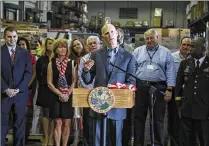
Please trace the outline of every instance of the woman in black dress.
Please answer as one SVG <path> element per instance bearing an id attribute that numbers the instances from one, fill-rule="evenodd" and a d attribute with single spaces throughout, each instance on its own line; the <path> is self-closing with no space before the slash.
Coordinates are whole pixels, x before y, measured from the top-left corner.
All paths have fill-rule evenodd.
<path id="1" fill-rule="evenodd" d="M 76 38 L 72 40 L 70 47 L 70 57 L 68 58 L 75 60 L 78 67 L 79 67 L 81 58 L 85 55 L 86 55 L 88 51 L 87 52 L 87 48 L 84 45 L 84 44 L 83 40 L 79 38 Z M 73 145 L 77 145 L 79 144 L 79 140 L 80 130 L 82 130 L 82 126 L 84 126 L 79 124 L 82 122 L 81 118 L 82 111 L 81 111 L 82 109 L 78 107 L 75 107 L 74 110 L 74 124 L 75 128 L 74 135 L 74 140 Z M 79 84 L 79 79 L 78 81 L 77 79 L 75 87 L 78 88 L 80 83 Z M 78 68 L 76 68 L 77 70 L 78 73 Z M 76 78 L 78 79 L 78 77 Z"/>
<path id="2" fill-rule="evenodd" d="M 62 138 L 62 146 L 67 146 L 67 144 L 70 132 L 71 120 L 73 117 L 72 96 L 72 91 L 74 87 L 77 80 L 76 73 L 76 67 L 73 60 L 68 59 L 69 53 L 67 40 L 63 39 L 57 39 L 53 44 L 53 56 L 51 61 L 48 66 L 47 79 L 48 85 L 50 89 L 53 93 L 52 94 L 52 99 L 51 103 L 52 105 L 50 109 L 50 118 L 55 119 L 55 127 L 54 134 L 55 138 L 56 146 L 60 146 L 61 136 Z"/>
<path id="3" fill-rule="evenodd" d="M 43 109 L 43 119 L 42 117 L 43 124 L 44 136 L 44 140 L 43 145 L 45 146 L 49 145 L 53 145 L 53 130 L 54 126 L 53 125 L 53 121 L 49 119 L 49 112 L 50 102 L 51 92 L 48 87 L 47 82 L 47 68 L 51 58 L 52 50 L 52 45 L 54 41 L 54 39 L 50 38 L 46 38 L 42 52 L 41 57 L 37 60 L 36 69 L 36 73 L 39 87 L 38 90 L 37 100 L 36 104 L 37 106 L 41 106 Z"/>

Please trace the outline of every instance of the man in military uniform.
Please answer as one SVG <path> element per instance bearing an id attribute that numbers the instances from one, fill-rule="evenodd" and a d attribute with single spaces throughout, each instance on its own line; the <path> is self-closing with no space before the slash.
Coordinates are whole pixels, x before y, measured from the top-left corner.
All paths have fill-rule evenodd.
<path id="1" fill-rule="evenodd" d="M 181 97 L 182 101 L 181 110 L 181 114 L 182 126 L 181 130 L 184 130 L 180 134 L 180 145 L 185 146 L 196 146 L 196 136 L 198 133 L 200 144 L 202 146 L 209 146 L 209 89 L 208 91 L 209 83 L 209 58 L 206 54 L 206 50 L 205 41 L 202 37 L 192 41 L 191 44 L 191 58 L 188 59 L 181 62 L 177 75 L 176 86 L 176 93 L 175 91 L 177 97 Z"/>

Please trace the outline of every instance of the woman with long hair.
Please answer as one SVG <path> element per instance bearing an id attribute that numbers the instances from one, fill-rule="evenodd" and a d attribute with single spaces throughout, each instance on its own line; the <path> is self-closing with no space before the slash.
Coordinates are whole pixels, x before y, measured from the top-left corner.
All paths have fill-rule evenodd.
<path id="1" fill-rule="evenodd" d="M 76 70 L 76 66 L 74 60 L 68 59 L 69 55 L 68 45 L 67 40 L 63 39 L 57 39 L 53 44 L 53 56 L 48 66 L 47 78 L 48 86 L 53 93 L 51 103 L 54 106 L 51 106 L 50 111 L 50 118 L 54 119 L 55 121 L 55 127 L 54 134 L 56 145 L 56 146 L 60 146 L 61 139 L 62 137 L 62 146 L 67 146 L 69 135 L 70 134 L 71 120 L 73 117 L 72 96 L 72 91 L 75 86 L 75 82 L 77 81 Z"/>
<path id="2" fill-rule="evenodd" d="M 41 53 L 41 55 L 37 61 L 36 69 L 38 84 L 39 85 L 37 99 L 37 103 L 36 101 L 37 106 L 39 106 L 43 108 L 43 119 L 42 117 L 44 136 L 44 140 L 43 145 L 45 146 L 49 145 L 53 145 L 53 131 L 54 125 L 53 127 L 53 122 L 49 117 L 49 112 L 50 102 L 51 92 L 47 84 L 47 68 L 49 63 L 51 59 L 52 51 L 52 45 L 54 41 L 54 39 L 50 38 L 46 38 L 43 49 Z"/>
<path id="3" fill-rule="evenodd" d="M 84 45 L 84 41 L 79 38 L 74 38 L 71 43 L 70 48 L 70 57 L 68 58 L 75 60 L 77 65 L 77 67 L 79 67 L 81 58 L 88 53 L 88 52 L 85 46 Z M 74 127 L 75 125 L 74 131 L 75 129 L 74 134 L 74 140 L 73 144 L 74 146 L 78 145 L 79 141 L 79 135 L 80 131 L 82 128 L 81 110 L 81 109 L 82 108 L 75 107 L 74 110 Z M 78 88 L 80 83 L 79 84 L 79 80 L 76 81 L 76 82 L 76 83 L 75 87 Z M 76 75 L 78 80 L 78 78 L 78 68 L 76 68 Z"/>
<path id="4" fill-rule="evenodd" d="M 33 117 L 33 98 L 35 93 L 36 87 L 36 70 L 35 72 L 36 66 L 36 56 L 32 54 L 31 55 L 30 45 L 29 41 L 25 38 L 23 37 L 19 37 L 17 41 L 17 45 L 21 47 L 22 48 L 26 49 L 30 52 L 30 56 L 32 65 L 32 76 L 30 81 L 28 85 L 28 89 L 29 95 L 27 103 L 26 112 L 26 130 L 25 128 L 26 134 L 25 143 L 27 143 L 28 139 L 29 134 L 30 136 L 30 130 L 32 126 L 32 122 L 30 122 L 28 121 L 29 117 Z M 30 114 L 31 112 L 32 114 L 32 115 Z M 30 121 L 32 121 L 31 119 Z"/>

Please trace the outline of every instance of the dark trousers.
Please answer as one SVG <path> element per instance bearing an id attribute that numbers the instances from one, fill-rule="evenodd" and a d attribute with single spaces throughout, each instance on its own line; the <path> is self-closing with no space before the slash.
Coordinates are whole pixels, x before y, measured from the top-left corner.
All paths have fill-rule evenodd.
<path id="1" fill-rule="evenodd" d="M 107 119 L 107 131 L 106 140 L 107 146 L 122 146 L 122 134 L 123 120 L 117 120 Z M 95 146 L 101 146 L 101 137 L 103 130 L 103 120 L 97 120 L 96 135 L 96 142 Z"/>
<path id="2" fill-rule="evenodd" d="M 107 137 L 108 143 L 107 141 L 108 146 L 116 146 L 116 121 L 114 120 L 108 119 L 107 124 L 107 129 L 108 127 L 107 132 Z"/>
<path id="3" fill-rule="evenodd" d="M 180 120 L 178 108 L 175 100 L 175 96 L 173 94 L 172 100 L 168 102 L 167 106 L 168 112 L 168 133 L 170 138 L 171 146 L 178 146 L 179 138 L 180 122 Z"/>
<path id="4" fill-rule="evenodd" d="M 127 116 L 125 120 L 124 119 L 123 124 L 122 139 L 122 145 L 124 146 L 128 146 L 131 141 L 132 138 L 134 138 L 134 126 L 133 128 L 134 124 L 133 109 L 127 109 Z"/>
<path id="5" fill-rule="evenodd" d="M 134 139 L 134 145 L 137 146 L 144 146 L 144 140 L 145 124 L 148 108 L 151 112 L 151 100 L 149 92 L 149 88 L 144 86 L 137 82 L 137 89 L 135 101 L 134 114 L 134 124 L 135 128 Z M 155 146 L 163 146 L 164 144 L 164 126 L 165 106 L 164 96 L 159 92 L 156 92 L 155 96 L 153 97 L 155 98 L 154 109 L 154 120 L 154 142 Z M 158 83 L 154 84 L 153 82 L 153 86 L 154 86 L 162 91 L 165 91 L 166 87 L 166 86 L 167 85 Z M 152 135 L 152 130 L 151 133 Z"/>
<path id="6" fill-rule="evenodd" d="M 182 116 L 181 122 L 182 120 L 182 125 L 180 135 L 180 146 L 196 146 L 196 137 L 198 134 L 200 145 L 201 146 L 209 146 L 209 121 L 208 119 L 202 120 L 194 119 L 183 117 Z"/>
<path id="7" fill-rule="evenodd" d="M 96 127 L 96 117 L 94 117 L 90 116 L 89 112 L 90 108 L 83 108 L 83 136 L 84 146 L 93 146 L 95 145 L 95 141 Z"/>
<path id="8" fill-rule="evenodd" d="M 26 106 L 26 102 L 20 102 L 21 98 L 24 98 L 20 96 L 15 96 L 11 98 L 8 97 L 3 99 L 2 98 L 1 105 L 1 146 L 5 146 L 6 144 L 6 137 L 8 129 L 9 117 L 11 109 L 12 111 L 13 115 L 13 145 L 16 146 L 25 146 L 25 120 Z"/>

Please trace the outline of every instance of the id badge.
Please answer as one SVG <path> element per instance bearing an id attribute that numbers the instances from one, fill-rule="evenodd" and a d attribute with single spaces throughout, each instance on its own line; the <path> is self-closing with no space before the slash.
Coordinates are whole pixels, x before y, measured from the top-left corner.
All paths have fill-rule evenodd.
<path id="1" fill-rule="evenodd" d="M 152 65 L 150 64 L 151 65 L 147 65 L 147 69 L 152 70 L 154 69 Z"/>

